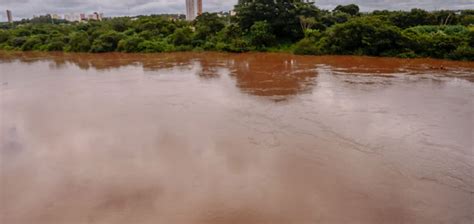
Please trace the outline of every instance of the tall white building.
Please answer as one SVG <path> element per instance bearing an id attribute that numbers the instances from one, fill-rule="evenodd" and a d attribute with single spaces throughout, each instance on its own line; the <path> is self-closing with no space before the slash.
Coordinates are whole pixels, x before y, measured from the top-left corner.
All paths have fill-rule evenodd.
<path id="1" fill-rule="evenodd" d="M 189 22 L 190 21 L 194 20 L 196 16 L 195 15 L 195 9 L 194 0 L 186 0 L 186 18 Z"/>
<path id="2" fill-rule="evenodd" d="M 202 0 L 186 0 L 186 18 L 189 22 L 190 21 L 194 20 L 197 16 L 197 15 L 201 15 L 203 10 L 202 5 Z"/>

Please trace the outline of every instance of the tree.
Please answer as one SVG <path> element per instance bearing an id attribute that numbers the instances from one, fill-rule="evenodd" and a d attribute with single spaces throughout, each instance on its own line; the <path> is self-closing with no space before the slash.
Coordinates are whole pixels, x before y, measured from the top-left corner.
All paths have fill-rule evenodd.
<path id="1" fill-rule="evenodd" d="M 398 27 L 403 28 L 407 28 L 415 26 L 424 25 L 435 25 L 437 24 L 436 17 L 425 10 L 419 9 L 413 9 L 409 12 L 400 12 L 390 13 L 389 15 L 389 19 L 392 23 Z"/>
<path id="2" fill-rule="evenodd" d="M 10 35 L 11 36 L 9 32 L 5 30 L 0 30 L 0 43 L 2 43 L 6 42 L 10 39 Z"/>
<path id="3" fill-rule="evenodd" d="M 219 32 L 216 36 L 217 42 L 215 46 L 215 49 L 223 51 L 236 52 L 243 52 L 248 51 L 250 47 L 250 42 L 249 44 L 248 40 L 243 37 L 243 32 L 239 25 L 234 23 L 232 23 L 227 26 Z"/>
<path id="4" fill-rule="evenodd" d="M 116 50 L 119 41 L 125 38 L 125 34 L 119 33 L 115 31 L 109 31 L 101 35 L 96 39 L 94 41 L 91 47 L 91 51 L 96 53 L 105 52 L 111 52 Z"/>
<path id="5" fill-rule="evenodd" d="M 309 39 L 309 38 L 305 38 L 295 44 L 295 47 L 293 53 L 300 55 L 316 55 L 321 54 L 321 52 L 319 48 L 317 47 L 316 43 Z"/>
<path id="6" fill-rule="evenodd" d="M 123 39 L 118 42 L 118 51 L 129 52 L 139 52 L 140 50 L 139 46 L 144 40 L 143 38 L 136 36 L 132 36 L 130 37 L 125 38 L 127 39 Z"/>
<path id="7" fill-rule="evenodd" d="M 322 47 L 324 44 L 320 41 L 323 36 L 323 35 L 319 30 L 315 30 L 309 29 L 305 31 L 305 38 L 301 40 L 294 45 L 294 48 L 293 53 L 303 55 L 317 55 L 322 54 L 324 53 Z"/>
<path id="8" fill-rule="evenodd" d="M 171 39 L 173 44 L 177 46 L 191 45 L 193 37 L 193 33 L 191 29 L 188 27 L 184 28 L 180 28 L 176 29 L 174 33 L 170 36 Z"/>
<path id="9" fill-rule="evenodd" d="M 64 48 L 68 50 L 68 51 L 77 52 L 88 52 L 90 49 L 91 45 L 89 39 L 89 37 L 87 33 L 83 31 L 78 31 L 80 32 L 74 32 L 69 35 L 69 42 L 67 47 Z"/>
<path id="10" fill-rule="evenodd" d="M 21 48 L 21 50 L 26 51 L 35 50 L 39 50 L 39 48 L 43 43 L 41 37 L 34 35 L 36 36 L 30 36 L 24 43 Z"/>
<path id="11" fill-rule="evenodd" d="M 238 24 L 234 24 L 234 23 L 227 26 L 223 29 L 217 34 L 219 40 L 221 41 L 225 41 L 234 39 L 242 37 L 243 33 L 242 29 L 241 28 Z"/>
<path id="12" fill-rule="evenodd" d="M 341 54 L 373 55 L 394 55 L 393 51 L 396 51 L 400 49 L 401 41 L 401 33 L 400 29 L 378 19 L 367 17 L 363 17 L 361 18 L 356 18 L 342 24 L 337 24 L 326 31 L 327 41 L 327 47 L 330 53 Z"/>
<path id="13" fill-rule="evenodd" d="M 429 11 L 418 9 L 407 11 L 375 11 L 371 13 L 360 13 L 357 5 L 339 5 L 333 11 L 319 9 L 311 2 L 304 0 L 240 0 L 235 9 L 237 15 L 230 18 L 213 13 L 204 13 L 192 22 L 186 21 L 178 15 L 162 15 L 140 16 L 133 19 L 128 17 L 115 18 L 85 23 L 76 23 L 58 24 L 48 16 L 11 23 L 0 23 L 0 48 L 8 50 L 26 50 L 89 52 L 109 52 L 113 51 L 134 52 L 160 52 L 194 50 L 217 50 L 233 52 L 242 52 L 252 50 L 264 51 L 271 47 L 278 50 L 293 51 L 298 54 L 346 54 L 412 57 L 422 56 L 426 57 L 447 58 L 458 60 L 472 60 L 474 49 L 474 10 L 455 11 L 451 10 Z"/>
<path id="14" fill-rule="evenodd" d="M 311 8 L 315 9 L 315 7 L 311 7 L 312 3 L 308 3 L 301 0 L 240 0 L 238 4 L 235 7 L 236 15 L 235 20 L 243 30 L 244 32 L 249 31 L 251 26 L 253 26 L 255 22 L 266 21 L 269 25 L 276 36 L 280 39 L 293 41 L 303 37 L 303 32 L 300 26 L 300 21 L 299 17 L 302 15 L 299 9 L 306 9 Z"/>
<path id="15" fill-rule="evenodd" d="M 462 26 L 418 26 L 407 29 L 402 32 L 403 37 L 406 39 L 405 43 L 405 47 L 410 49 L 420 56 L 442 58 L 447 58 L 451 53 L 464 46 L 469 47 L 469 30 Z"/>
<path id="16" fill-rule="evenodd" d="M 422 24 L 425 25 L 454 25 L 459 23 L 459 19 L 455 12 L 448 10 L 443 10 L 439 11 L 436 11 L 429 14 L 433 17 L 434 17 L 437 23 L 429 24 Z"/>
<path id="17" fill-rule="evenodd" d="M 337 12 L 343 12 L 353 16 L 357 15 L 359 12 L 360 11 L 359 6 L 358 6 L 354 4 L 351 4 L 347 5 L 339 5 L 332 11 Z"/>
<path id="18" fill-rule="evenodd" d="M 198 16 L 194 22 L 194 25 L 196 29 L 196 38 L 202 40 L 206 40 L 213 36 L 223 29 L 225 27 L 225 23 L 223 19 L 218 16 L 217 13 L 208 13 L 206 12 Z"/>
<path id="19" fill-rule="evenodd" d="M 264 49 L 267 47 L 274 45 L 276 41 L 276 38 L 271 31 L 271 28 L 269 24 L 265 21 L 259 21 L 254 23 L 254 24 L 250 29 L 250 43 L 258 49 Z"/>
<path id="20" fill-rule="evenodd" d="M 28 38 L 26 37 L 20 36 L 22 37 L 15 37 L 10 39 L 9 41 L 9 45 L 15 48 L 21 48 L 25 42 L 26 42 Z"/>
<path id="21" fill-rule="evenodd" d="M 112 29 L 118 32 L 123 32 L 129 28 L 128 24 L 130 20 L 129 18 L 125 17 L 117 17 L 119 18 L 114 18 L 108 21 L 107 22 L 111 25 Z"/>
<path id="22" fill-rule="evenodd" d="M 51 51 L 63 51 L 63 50 L 65 47 L 65 45 L 63 41 L 55 40 L 51 42 L 46 45 L 45 46 L 44 50 Z"/>
<path id="23" fill-rule="evenodd" d="M 461 60 L 474 61 L 474 47 L 466 46 L 459 46 L 456 50 L 449 54 L 448 53 L 448 58 L 456 60 Z"/>
<path id="24" fill-rule="evenodd" d="M 471 46 L 469 47 L 473 47 L 474 49 L 474 27 L 473 27 L 469 30 L 469 34 L 468 38 L 469 42 L 467 43 Z"/>
<path id="25" fill-rule="evenodd" d="M 461 24 L 466 26 L 473 25 L 474 25 L 474 15 L 463 15 L 460 20 L 460 22 Z"/>
<path id="26" fill-rule="evenodd" d="M 140 43 L 138 47 L 139 48 L 141 52 L 151 53 L 158 52 L 172 51 L 173 50 L 173 46 L 169 44 L 164 41 L 150 41 L 146 40 L 146 41 Z"/>
<path id="27" fill-rule="evenodd" d="M 311 17 L 300 16 L 300 24 L 303 31 L 305 31 L 312 28 L 317 22 L 315 18 Z"/>

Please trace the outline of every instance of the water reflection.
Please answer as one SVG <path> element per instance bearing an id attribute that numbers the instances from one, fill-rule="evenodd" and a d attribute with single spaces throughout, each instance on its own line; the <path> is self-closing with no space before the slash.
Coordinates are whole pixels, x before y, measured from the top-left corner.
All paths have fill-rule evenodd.
<path id="1" fill-rule="evenodd" d="M 131 54 L 113 53 L 97 54 L 77 53 L 47 52 L 10 52 L 0 51 L 0 63 L 19 61 L 26 63 L 30 63 L 40 61 L 51 61 L 58 65 L 62 65 L 66 63 L 74 64 L 83 69 L 88 69 L 92 68 L 100 70 L 116 68 L 129 65 L 141 65 L 145 68 L 151 70 L 156 70 L 178 66 L 183 66 L 188 65 L 193 61 L 198 61 L 202 63 L 204 68 L 213 67 L 231 66 L 236 64 L 245 63 L 262 63 L 261 66 L 272 64 L 272 62 L 282 62 L 291 67 L 296 63 L 332 66 L 335 71 L 356 73 L 354 74 L 383 74 L 398 73 L 406 71 L 413 72 L 430 72 L 437 71 L 458 72 L 471 71 L 474 67 L 473 62 L 467 62 L 431 59 L 405 59 L 389 58 L 342 56 L 298 56 L 285 54 L 271 53 L 262 54 L 258 53 L 237 54 L 215 53 L 190 53 L 192 52 L 178 53 L 146 54 Z"/>
<path id="2" fill-rule="evenodd" d="M 430 78 L 454 77 L 473 82 L 474 62 L 462 62 L 428 59 L 405 59 L 338 56 L 307 57 L 282 54 L 260 54 L 256 53 L 242 54 L 208 53 L 176 53 L 154 54 L 122 54 L 118 53 L 96 54 L 77 54 L 30 52 L 0 52 L 0 63 L 19 61 L 23 63 L 32 63 L 41 61 L 50 62 L 51 68 L 61 69 L 70 64 L 75 65 L 84 70 L 93 69 L 105 71 L 127 66 L 141 66 L 145 71 L 158 72 L 165 69 L 178 68 L 191 70 L 197 68 L 196 74 L 203 79 L 211 79 L 220 77 L 227 70 L 230 75 L 235 78 L 237 87 L 242 91 L 253 95 L 270 97 L 276 100 L 286 99 L 293 95 L 310 91 L 315 84 L 318 73 L 321 69 L 327 71 L 333 75 L 342 75 L 344 79 L 348 79 L 347 75 L 359 77 L 364 76 L 388 78 L 400 75 L 424 75 L 429 74 Z M 349 83 L 368 84 L 374 84 L 373 81 L 362 81 L 344 80 Z M 386 84 L 391 82 L 388 80 L 382 80 Z"/>

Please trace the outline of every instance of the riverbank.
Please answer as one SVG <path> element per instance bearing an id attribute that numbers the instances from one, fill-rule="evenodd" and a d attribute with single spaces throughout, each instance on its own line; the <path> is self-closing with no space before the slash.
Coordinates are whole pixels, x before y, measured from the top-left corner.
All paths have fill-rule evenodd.
<path id="1" fill-rule="evenodd" d="M 305 56 L 328 57 L 367 57 L 371 58 L 394 59 L 409 59 L 430 60 L 451 61 L 472 63 L 474 60 L 466 59 L 440 58 L 433 57 L 411 56 L 392 56 L 388 55 L 384 56 L 362 55 L 338 54 L 301 54 L 295 53 L 295 46 L 286 46 L 282 48 L 270 48 L 264 51 L 245 51 L 241 52 L 225 51 L 211 50 L 195 49 L 184 51 L 174 51 L 152 52 L 118 52 L 114 51 L 110 52 L 79 52 L 57 51 L 46 51 L 36 50 L 26 51 L 10 49 L 1 49 L 0 47 L 0 51 L 4 54 L 30 53 L 34 54 L 49 53 L 55 54 L 59 53 L 64 54 L 93 54 L 97 55 L 108 54 L 128 54 L 135 55 L 133 54 L 151 55 L 160 54 L 183 53 L 211 53 L 234 54 L 256 54 L 260 53 L 263 54 L 267 53 L 274 54 L 287 54 L 297 56 Z"/>

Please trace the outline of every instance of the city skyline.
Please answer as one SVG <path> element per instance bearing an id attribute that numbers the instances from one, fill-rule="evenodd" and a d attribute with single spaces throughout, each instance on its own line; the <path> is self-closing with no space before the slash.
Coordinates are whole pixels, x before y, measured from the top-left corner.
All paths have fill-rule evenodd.
<path id="1" fill-rule="evenodd" d="M 84 12 L 91 13 L 97 11 L 102 12 L 109 16 L 127 16 L 157 14 L 186 14 L 186 4 L 185 0 L 174 1 L 164 0 L 111 0 L 107 1 L 85 0 L 77 1 L 79 0 L 0 0 L 0 9 L 3 13 L 1 14 L 0 21 L 7 21 L 5 10 L 11 10 L 15 20 L 26 18 L 31 18 L 35 15 L 77 13 Z M 323 9 L 331 9 L 340 4 L 349 4 L 354 3 L 360 6 L 362 11 L 370 11 L 379 9 L 398 10 L 407 10 L 413 8 L 422 8 L 428 10 L 455 9 L 474 9 L 474 2 L 471 0 L 454 0 L 450 1 L 440 0 L 400 0 L 395 2 L 391 0 L 317 0 L 316 5 Z M 203 10 L 209 12 L 230 11 L 238 0 L 206 0 L 204 6 Z"/>

